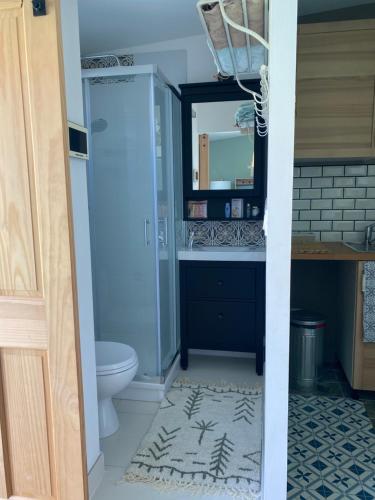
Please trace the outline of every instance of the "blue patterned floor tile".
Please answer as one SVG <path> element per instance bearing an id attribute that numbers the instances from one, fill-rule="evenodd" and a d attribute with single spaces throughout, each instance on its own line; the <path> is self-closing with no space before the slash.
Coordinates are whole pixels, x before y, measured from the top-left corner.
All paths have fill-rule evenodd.
<path id="1" fill-rule="evenodd" d="M 317 437 L 322 440 L 328 442 L 331 446 L 338 442 L 342 440 L 342 435 L 341 435 L 334 429 L 329 428 L 325 428 L 325 429 L 319 432 L 318 431 Z"/>
<path id="2" fill-rule="evenodd" d="M 332 497 L 335 493 L 335 491 L 329 486 L 325 484 L 320 484 L 315 490 L 319 495 L 320 497 L 325 498 L 332 498 Z"/>
<path id="3" fill-rule="evenodd" d="M 339 499 L 362 500 L 375 500 L 375 434 L 371 423 L 366 414 L 363 403 L 346 398 L 323 396 L 301 396 L 293 394 L 290 398 L 289 458 L 288 475 L 288 498 L 303 500 Z"/>
<path id="4" fill-rule="evenodd" d="M 344 438 L 334 446 L 338 449 L 342 451 L 348 455 L 349 456 L 354 458 L 362 454 L 364 450 L 362 446 L 357 443 L 352 442 L 349 438 Z"/>
<path id="5" fill-rule="evenodd" d="M 303 441 L 311 436 L 311 431 L 309 431 L 303 428 L 299 425 L 294 425 L 290 427 L 289 428 L 288 433 L 290 437 L 291 438 L 298 442 L 302 440 Z"/>
<path id="6" fill-rule="evenodd" d="M 348 461 L 349 457 L 341 451 L 337 450 L 335 447 L 331 447 L 328 449 L 323 451 L 320 455 L 320 456 L 326 460 L 334 466 L 339 468 L 341 467 Z"/>
<path id="7" fill-rule="evenodd" d="M 297 467 L 293 468 L 288 474 L 289 478 L 293 480 L 293 483 L 301 486 L 306 487 L 314 482 L 319 476 L 302 464 L 298 464 Z"/>
<path id="8" fill-rule="evenodd" d="M 288 451 L 289 459 L 294 462 L 300 462 L 305 463 L 308 459 L 316 457 L 316 454 L 310 449 L 303 444 L 303 442 L 298 442 L 289 447 Z"/>
<path id="9" fill-rule="evenodd" d="M 325 480 L 328 485 L 335 491 L 339 491 L 343 497 L 347 492 L 358 485 L 358 479 L 353 478 L 346 470 L 336 470 L 329 474 L 325 476 Z"/>
<path id="10" fill-rule="evenodd" d="M 351 492 L 351 498 L 360 500 L 374 500 L 375 496 L 375 492 L 373 490 L 371 491 L 365 487 L 360 486 Z"/>

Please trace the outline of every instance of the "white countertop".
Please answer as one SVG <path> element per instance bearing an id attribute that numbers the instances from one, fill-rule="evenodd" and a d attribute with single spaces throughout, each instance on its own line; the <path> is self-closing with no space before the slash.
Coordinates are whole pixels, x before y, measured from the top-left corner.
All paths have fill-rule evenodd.
<path id="1" fill-rule="evenodd" d="M 243 261 L 264 262 L 266 259 L 266 251 L 265 247 L 214 247 L 202 246 L 200 247 L 193 247 L 193 249 L 182 248 L 178 250 L 178 260 L 203 261 Z"/>

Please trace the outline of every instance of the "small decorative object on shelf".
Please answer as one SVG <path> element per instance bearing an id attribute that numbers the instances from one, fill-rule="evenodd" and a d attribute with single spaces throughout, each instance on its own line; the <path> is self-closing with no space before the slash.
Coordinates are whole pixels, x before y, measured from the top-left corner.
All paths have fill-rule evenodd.
<path id="1" fill-rule="evenodd" d="M 252 215 L 253 217 L 257 217 L 259 215 L 260 211 L 259 207 L 254 205 L 252 208 Z"/>
<path id="2" fill-rule="evenodd" d="M 231 206 L 230 202 L 226 202 L 228 203 L 225 203 L 225 218 L 228 219 L 231 217 Z"/>
<path id="3" fill-rule="evenodd" d="M 232 199 L 231 206 L 232 207 L 231 214 L 232 218 L 243 218 L 243 199 L 241 198 Z"/>
<path id="4" fill-rule="evenodd" d="M 207 200 L 202 200 L 204 201 L 189 201 L 188 204 L 188 217 L 191 219 L 207 219 Z"/>
<path id="5" fill-rule="evenodd" d="M 251 218 L 251 204 L 248 202 L 246 205 L 246 218 L 249 219 Z"/>

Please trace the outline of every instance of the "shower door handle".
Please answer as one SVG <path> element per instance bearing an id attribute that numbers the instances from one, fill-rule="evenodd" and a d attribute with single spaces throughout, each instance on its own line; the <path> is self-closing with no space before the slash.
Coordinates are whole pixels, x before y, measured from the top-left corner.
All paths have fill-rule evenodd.
<path id="1" fill-rule="evenodd" d="M 144 243 L 145 247 L 146 247 L 150 246 L 150 242 L 149 231 L 150 223 L 149 219 L 145 218 L 144 221 Z"/>

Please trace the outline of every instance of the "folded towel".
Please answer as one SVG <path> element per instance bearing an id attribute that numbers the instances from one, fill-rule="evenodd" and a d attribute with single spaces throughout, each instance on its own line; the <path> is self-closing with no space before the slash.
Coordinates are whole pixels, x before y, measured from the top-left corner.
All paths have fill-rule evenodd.
<path id="1" fill-rule="evenodd" d="M 218 71 L 228 75 L 232 75 L 244 73 L 259 73 L 260 68 L 265 62 L 265 50 L 263 46 L 259 45 L 251 48 L 251 59 L 249 64 L 247 47 L 243 47 L 234 49 L 235 63 L 236 69 L 234 67 L 229 47 L 216 51 L 216 52 L 221 68 L 218 66 Z"/>
<path id="2" fill-rule="evenodd" d="M 364 289 L 363 312 L 363 342 L 375 342 L 375 262 L 370 261 L 364 263 L 365 284 Z"/>

